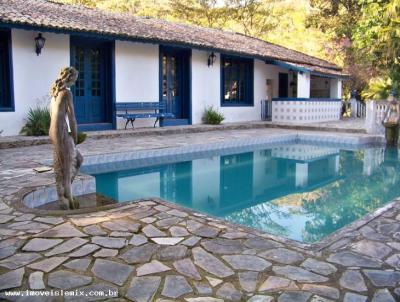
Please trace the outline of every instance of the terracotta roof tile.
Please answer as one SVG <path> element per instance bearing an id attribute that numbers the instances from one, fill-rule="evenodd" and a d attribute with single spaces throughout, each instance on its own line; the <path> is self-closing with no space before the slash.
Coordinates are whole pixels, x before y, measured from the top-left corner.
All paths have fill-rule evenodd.
<path id="1" fill-rule="evenodd" d="M 180 44 L 198 48 L 212 49 L 221 52 L 234 53 L 264 59 L 273 59 L 295 63 L 305 64 L 320 70 L 320 72 L 337 75 L 342 75 L 341 68 L 336 65 L 323 60 L 258 39 L 236 33 L 190 25 L 169 22 L 162 20 L 138 17 L 121 13 L 113 13 L 81 6 L 62 4 L 44 0 L 0 0 L 0 23 L 17 24 L 50 29 L 79 32 L 95 33 L 120 39 L 144 40 L 151 42 Z"/>

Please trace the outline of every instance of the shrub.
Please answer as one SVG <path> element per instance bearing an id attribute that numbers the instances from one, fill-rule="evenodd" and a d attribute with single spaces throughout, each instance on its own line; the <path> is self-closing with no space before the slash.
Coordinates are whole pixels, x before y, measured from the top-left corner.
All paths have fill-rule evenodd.
<path id="1" fill-rule="evenodd" d="M 78 132 L 77 143 L 78 144 L 79 144 L 83 143 L 86 139 L 87 138 L 87 134 L 83 132 Z"/>
<path id="2" fill-rule="evenodd" d="M 50 122 L 50 113 L 48 108 L 44 107 L 37 106 L 36 108 L 30 108 L 28 112 L 27 121 L 25 125 L 21 130 L 20 133 L 24 135 L 31 136 L 44 136 L 49 134 Z"/>
<path id="3" fill-rule="evenodd" d="M 206 108 L 203 114 L 202 121 L 206 124 L 216 125 L 221 124 L 221 122 L 225 119 L 223 114 L 214 109 L 213 106 L 210 106 Z"/>

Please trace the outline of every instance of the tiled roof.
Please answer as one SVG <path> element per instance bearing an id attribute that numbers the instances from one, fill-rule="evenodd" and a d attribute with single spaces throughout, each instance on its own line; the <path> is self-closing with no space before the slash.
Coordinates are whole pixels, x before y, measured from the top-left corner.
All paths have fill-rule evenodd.
<path id="1" fill-rule="evenodd" d="M 0 0 L 0 23 L 38 27 L 45 29 L 79 32 L 94 33 L 113 37 L 117 39 L 128 39 L 160 43 L 167 43 L 185 45 L 195 48 L 211 49 L 221 52 L 234 53 L 264 59 L 274 59 L 288 62 L 304 64 L 322 69 L 325 74 L 342 75 L 341 70 L 338 66 L 323 60 L 258 39 L 231 32 L 170 22 L 162 20 L 145 18 L 119 13 L 113 13 L 81 6 L 62 4 L 44 0 Z"/>

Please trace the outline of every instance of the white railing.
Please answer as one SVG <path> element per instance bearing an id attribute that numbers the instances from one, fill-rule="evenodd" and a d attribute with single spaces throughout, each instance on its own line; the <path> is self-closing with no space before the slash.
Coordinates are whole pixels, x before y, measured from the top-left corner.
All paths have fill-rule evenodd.
<path id="1" fill-rule="evenodd" d="M 367 133 L 378 134 L 383 134 L 385 131 L 384 127 L 382 123 L 388 108 L 389 102 L 385 100 L 378 100 L 380 101 L 373 100 L 369 100 L 367 101 L 366 102 L 366 114 L 365 127 L 367 131 Z"/>

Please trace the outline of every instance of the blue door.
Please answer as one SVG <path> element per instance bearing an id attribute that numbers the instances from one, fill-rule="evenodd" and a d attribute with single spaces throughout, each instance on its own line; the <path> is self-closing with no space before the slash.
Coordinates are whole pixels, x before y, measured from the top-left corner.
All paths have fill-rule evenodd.
<path id="1" fill-rule="evenodd" d="M 289 78 L 287 73 L 279 73 L 279 87 L 278 96 L 281 98 L 287 98 L 288 96 L 288 92 Z"/>
<path id="2" fill-rule="evenodd" d="M 160 71 L 161 77 L 160 90 L 160 99 L 166 103 L 166 112 L 174 114 L 175 119 L 167 120 L 163 120 L 163 126 L 170 125 L 180 125 L 189 124 L 190 106 L 190 51 L 179 49 L 162 47 L 160 55 Z"/>
<path id="3" fill-rule="evenodd" d="M 75 40 L 71 39 L 71 63 L 79 72 L 79 76 L 75 86 L 73 87 L 75 111 L 78 124 L 83 125 L 110 124 L 111 128 L 111 118 L 110 85 L 110 74 L 109 70 L 110 56 L 110 47 L 108 42 L 102 42 L 95 40 Z"/>

